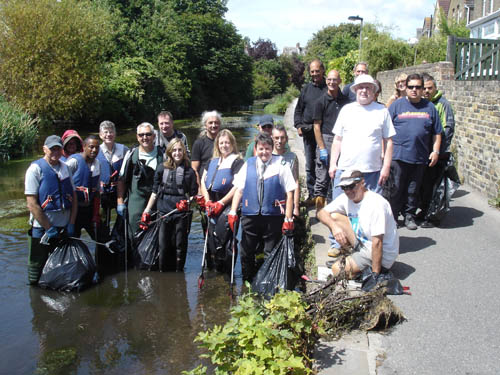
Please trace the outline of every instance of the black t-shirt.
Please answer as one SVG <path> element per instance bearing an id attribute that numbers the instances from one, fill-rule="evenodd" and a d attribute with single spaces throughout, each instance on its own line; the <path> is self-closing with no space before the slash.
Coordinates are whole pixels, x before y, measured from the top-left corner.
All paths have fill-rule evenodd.
<path id="1" fill-rule="evenodd" d="M 199 176 L 201 177 L 206 169 L 210 160 L 212 159 L 213 153 L 214 141 L 205 135 L 195 140 L 192 150 L 192 154 L 191 161 L 200 161 L 200 168 L 198 171 Z"/>
<path id="2" fill-rule="evenodd" d="M 294 126 L 297 128 L 305 128 L 305 130 L 312 129 L 314 109 L 315 107 L 315 103 L 323 94 L 327 89 L 324 79 L 319 85 L 317 85 L 311 82 L 304 86 L 301 92 L 295 109 L 294 116 Z"/>
<path id="3" fill-rule="evenodd" d="M 316 102 L 313 119 L 316 121 L 319 120 L 321 121 L 321 134 L 327 134 L 332 135 L 332 131 L 341 108 L 345 105 L 349 103 L 349 99 L 341 93 L 340 89 L 336 98 L 334 98 L 326 92 L 323 96 L 319 98 Z"/>

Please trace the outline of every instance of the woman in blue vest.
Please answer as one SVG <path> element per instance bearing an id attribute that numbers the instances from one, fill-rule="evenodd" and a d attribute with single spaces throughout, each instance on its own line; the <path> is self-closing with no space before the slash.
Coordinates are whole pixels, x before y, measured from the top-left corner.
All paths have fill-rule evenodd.
<path id="1" fill-rule="evenodd" d="M 232 246 L 232 240 L 233 236 L 228 226 L 227 217 L 235 190 L 232 183 L 234 177 L 239 171 L 244 163 L 238 151 L 235 138 L 229 130 L 223 129 L 217 135 L 214 142 L 214 149 L 213 158 L 209 163 L 208 168 L 203 174 L 201 184 L 201 191 L 206 203 L 206 211 L 209 218 L 208 231 L 207 254 L 206 253 L 207 265 L 210 268 L 216 267 L 219 272 L 231 272 Z"/>
<path id="2" fill-rule="evenodd" d="M 233 184 L 236 188 L 232 202 L 231 210 L 228 214 L 228 222 L 233 233 L 238 219 L 237 212 L 241 201 L 241 211 L 242 217 L 241 221 L 242 235 L 240 250 L 243 280 L 251 282 L 263 262 L 263 258 L 269 255 L 271 251 L 282 236 L 281 230 L 293 231 L 293 192 L 298 187 L 288 164 L 282 162 L 282 156 L 272 155 L 274 143 L 270 135 L 265 133 L 259 133 L 256 137 L 256 156 L 249 158 L 234 179 Z"/>
<path id="3" fill-rule="evenodd" d="M 195 171 L 191 168 L 184 143 L 179 139 L 173 138 L 166 147 L 166 161 L 156 169 L 154 178 L 153 191 L 141 218 L 141 228 L 146 230 L 151 221 L 151 211 L 156 203 L 158 211 L 156 219 L 176 209 L 179 211 L 162 220 L 159 235 L 159 272 L 172 271 L 182 272 L 185 264 L 192 213 L 189 206 L 189 197 L 197 195 L 198 187 Z"/>

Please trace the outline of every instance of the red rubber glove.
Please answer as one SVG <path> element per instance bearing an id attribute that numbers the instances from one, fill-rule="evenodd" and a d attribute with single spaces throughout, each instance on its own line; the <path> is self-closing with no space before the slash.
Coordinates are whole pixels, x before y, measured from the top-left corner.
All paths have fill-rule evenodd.
<path id="1" fill-rule="evenodd" d="M 212 217 L 213 208 L 214 204 L 215 203 L 210 200 L 209 199 L 206 203 L 205 209 L 208 217 Z"/>
<path id="2" fill-rule="evenodd" d="M 294 223 L 292 220 L 288 222 L 286 218 L 282 226 L 282 233 L 285 234 L 285 232 L 293 232 L 294 228 Z"/>
<path id="3" fill-rule="evenodd" d="M 230 228 L 233 232 L 234 233 L 235 231 L 235 227 L 238 221 L 238 215 L 233 212 L 230 212 L 228 215 L 228 221 Z"/>
<path id="4" fill-rule="evenodd" d="M 206 203 L 205 199 L 203 195 L 196 195 L 195 198 L 196 202 L 199 206 L 202 211 L 205 211 L 206 209 Z"/>
<path id="5" fill-rule="evenodd" d="M 97 224 L 95 225 L 99 226 L 101 221 L 100 214 L 100 197 L 98 196 L 94 198 L 93 203 L 93 218 L 92 216 L 91 222 Z"/>
<path id="6" fill-rule="evenodd" d="M 216 217 L 220 215 L 220 214 L 223 210 L 225 206 L 224 205 L 221 201 L 219 201 L 214 203 L 213 203 L 211 215 L 211 217 Z"/>
<path id="7" fill-rule="evenodd" d="M 141 217 L 141 222 L 139 225 L 140 228 L 145 231 L 146 230 L 147 230 L 151 221 L 151 216 L 149 213 L 145 212 L 144 211 Z"/>
<path id="8" fill-rule="evenodd" d="M 182 200 L 177 203 L 176 202 L 176 207 L 179 212 L 188 211 L 189 209 L 189 202 L 186 200 Z"/>

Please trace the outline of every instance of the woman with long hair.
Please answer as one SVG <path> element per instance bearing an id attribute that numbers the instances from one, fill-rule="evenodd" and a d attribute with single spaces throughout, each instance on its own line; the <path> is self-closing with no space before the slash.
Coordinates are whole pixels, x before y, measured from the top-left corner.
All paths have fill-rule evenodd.
<path id="1" fill-rule="evenodd" d="M 156 202 L 157 208 L 157 219 L 177 209 L 175 213 L 161 219 L 161 224 L 159 234 L 159 272 L 172 271 L 182 272 L 185 264 L 192 213 L 189 206 L 190 198 L 198 193 L 198 186 L 194 170 L 190 167 L 190 163 L 184 143 L 179 139 L 175 138 L 167 144 L 165 162 L 157 168 L 154 178 L 153 191 L 141 218 L 141 228 L 146 230 L 151 221 L 151 212 Z"/>
<path id="2" fill-rule="evenodd" d="M 208 239 L 207 264 L 210 269 L 214 267 L 220 272 L 231 272 L 232 248 L 232 243 L 233 237 L 227 222 L 227 214 L 230 209 L 231 203 L 235 190 L 232 184 L 234 176 L 240 169 L 244 163 L 238 151 L 236 140 L 231 131 L 224 129 L 217 134 L 214 143 L 213 157 L 209 163 L 207 169 L 203 174 L 201 181 L 201 191 L 206 203 L 206 211 L 209 219 L 208 228 Z"/>
<path id="3" fill-rule="evenodd" d="M 392 103 L 398 99 L 406 96 L 406 84 L 407 74 L 403 73 L 402 73 L 395 77 L 395 89 L 394 93 L 389 99 L 386 105 L 388 109 Z"/>

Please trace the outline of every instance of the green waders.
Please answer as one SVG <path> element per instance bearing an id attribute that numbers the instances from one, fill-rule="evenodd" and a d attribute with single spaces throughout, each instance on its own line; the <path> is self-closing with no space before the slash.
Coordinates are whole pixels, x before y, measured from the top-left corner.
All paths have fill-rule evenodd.
<path id="1" fill-rule="evenodd" d="M 31 228 L 28 232 L 28 246 L 29 250 L 28 263 L 28 280 L 30 285 L 35 285 L 37 284 L 49 255 L 55 247 L 54 245 L 44 245 L 40 244 L 40 238 L 32 238 L 32 232 Z"/>

